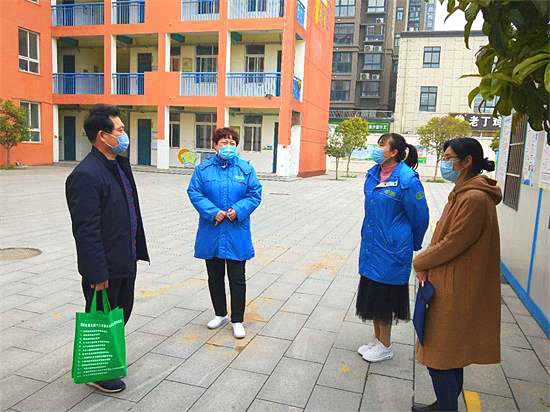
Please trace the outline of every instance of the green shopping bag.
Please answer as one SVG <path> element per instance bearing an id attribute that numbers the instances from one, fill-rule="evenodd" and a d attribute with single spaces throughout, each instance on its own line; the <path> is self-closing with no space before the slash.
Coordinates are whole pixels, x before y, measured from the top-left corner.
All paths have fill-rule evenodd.
<path id="1" fill-rule="evenodd" d="M 111 311 L 106 289 L 102 289 L 103 312 L 97 310 L 97 294 L 94 290 L 89 312 L 76 314 L 75 336 L 74 341 L 72 371 L 72 379 L 75 384 L 109 380 L 124 377 L 127 373 L 124 322 L 123 310 L 119 307 Z"/>

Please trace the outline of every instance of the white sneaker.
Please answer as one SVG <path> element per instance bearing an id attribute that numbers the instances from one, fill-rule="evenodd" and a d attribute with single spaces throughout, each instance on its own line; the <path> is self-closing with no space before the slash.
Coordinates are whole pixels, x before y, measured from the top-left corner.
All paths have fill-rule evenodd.
<path id="1" fill-rule="evenodd" d="M 359 347 L 358 350 L 359 355 L 363 356 L 368 350 L 379 343 L 379 342 L 375 337 L 374 340 L 367 344 Z"/>
<path id="2" fill-rule="evenodd" d="M 372 363 L 379 362 L 392 359 L 394 355 L 391 347 L 386 347 L 380 342 L 373 346 L 368 350 L 364 353 L 363 358 L 365 360 Z"/>
<path id="3" fill-rule="evenodd" d="M 242 323 L 232 323 L 233 329 L 233 333 L 235 338 L 240 339 L 244 338 L 246 335 L 245 329 Z"/>
<path id="4" fill-rule="evenodd" d="M 213 319 L 208 322 L 207 327 L 210 329 L 216 329 L 224 325 L 229 321 L 229 317 L 227 316 L 215 316 Z"/>

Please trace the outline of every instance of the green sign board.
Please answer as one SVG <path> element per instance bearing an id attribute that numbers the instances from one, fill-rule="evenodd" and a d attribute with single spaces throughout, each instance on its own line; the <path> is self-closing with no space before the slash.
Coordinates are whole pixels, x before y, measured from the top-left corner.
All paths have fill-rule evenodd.
<path id="1" fill-rule="evenodd" d="M 368 121 L 368 129 L 369 133 L 389 133 L 390 129 L 390 122 L 388 121 Z"/>

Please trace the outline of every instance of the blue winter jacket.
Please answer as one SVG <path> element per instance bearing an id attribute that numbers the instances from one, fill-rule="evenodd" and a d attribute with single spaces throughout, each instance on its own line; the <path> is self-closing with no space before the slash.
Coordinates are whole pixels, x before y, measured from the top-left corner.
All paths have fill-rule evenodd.
<path id="1" fill-rule="evenodd" d="M 250 226 L 250 214 L 260 205 L 262 187 L 252 166 L 247 162 L 237 157 L 229 161 L 223 160 L 216 155 L 206 160 L 196 167 L 188 187 L 187 192 L 190 199 L 200 216 L 195 245 L 195 258 L 208 259 L 216 258 L 243 261 L 251 259 L 254 255 Z M 228 217 L 216 226 L 215 217 L 220 210 L 226 211 L 231 208 L 235 209 L 238 218 L 232 222 Z"/>
<path id="2" fill-rule="evenodd" d="M 364 187 L 365 199 L 365 215 L 361 232 L 361 241 L 359 261 L 359 274 L 380 283 L 396 285 L 407 284 L 410 276 L 413 252 L 421 249 L 424 236 L 429 224 L 429 212 L 425 197 L 424 190 L 417 173 L 402 162 L 396 166 L 391 175 L 384 182 L 380 183 L 380 165 L 375 165 L 367 174 Z"/>

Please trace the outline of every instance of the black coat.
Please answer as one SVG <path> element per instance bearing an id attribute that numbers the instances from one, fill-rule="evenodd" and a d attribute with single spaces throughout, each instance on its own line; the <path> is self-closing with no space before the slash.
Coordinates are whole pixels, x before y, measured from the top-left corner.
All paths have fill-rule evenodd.
<path id="1" fill-rule="evenodd" d="M 136 260 L 149 260 L 136 186 L 128 159 L 118 155 L 115 161 L 110 161 L 93 146 L 91 151 L 72 172 L 66 180 L 66 198 L 72 221 L 72 229 L 76 244 L 79 273 L 93 285 L 109 279 L 130 277 L 136 275 Z M 130 218 L 126 194 L 117 168 L 116 161 L 125 173 L 132 186 L 137 216 L 136 258 L 133 257 Z"/>

